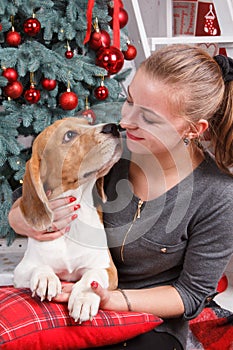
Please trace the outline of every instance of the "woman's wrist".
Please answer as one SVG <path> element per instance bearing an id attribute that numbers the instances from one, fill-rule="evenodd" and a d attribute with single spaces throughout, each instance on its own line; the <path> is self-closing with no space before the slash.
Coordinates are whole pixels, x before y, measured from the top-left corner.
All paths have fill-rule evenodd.
<path id="1" fill-rule="evenodd" d="M 131 303 L 125 291 L 119 288 L 117 290 L 120 292 L 124 299 L 127 306 L 128 311 L 132 311 L 132 308 Z"/>
<path id="2" fill-rule="evenodd" d="M 11 209 L 8 216 L 9 223 L 10 225 L 14 230 L 17 234 L 29 237 L 35 235 L 36 231 L 28 225 L 21 211 L 20 206 L 20 202 L 21 198 L 19 198 L 14 204 Z"/>
<path id="3" fill-rule="evenodd" d="M 125 292 L 123 291 L 123 294 L 121 289 L 115 289 L 117 290 L 110 291 L 110 298 L 107 306 L 106 304 L 104 308 L 105 309 L 116 311 L 131 311 L 131 307 L 130 300 L 126 301 L 126 299 L 124 295 Z"/>

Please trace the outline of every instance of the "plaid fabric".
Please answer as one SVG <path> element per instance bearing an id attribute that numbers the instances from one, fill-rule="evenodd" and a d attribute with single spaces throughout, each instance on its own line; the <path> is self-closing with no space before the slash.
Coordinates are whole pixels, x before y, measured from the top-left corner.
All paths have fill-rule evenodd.
<path id="1" fill-rule="evenodd" d="M 233 314 L 229 311 L 222 308 L 213 301 L 210 306 L 204 309 L 198 316 L 198 317 L 189 322 L 190 329 L 197 342 L 201 345 L 198 348 L 196 343 L 195 349 L 214 350 L 233 350 Z M 190 346 L 187 350 L 191 350 L 195 348 Z"/>
<path id="2" fill-rule="evenodd" d="M 30 289 L 16 289 L 12 287 L 2 287 L 0 290 L 0 346 L 1 350 L 10 349 L 24 350 L 28 349 L 39 350 L 46 348 L 51 350 L 66 349 L 80 349 L 97 346 L 102 346 L 115 343 L 129 339 L 154 328 L 161 324 L 162 320 L 152 314 L 128 312 L 100 311 L 92 321 L 85 322 L 80 325 L 74 322 L 68 313 L 67 304 L 48 302 L 47 301 L 41 302 L 39 298 L 32 298 Z"/>

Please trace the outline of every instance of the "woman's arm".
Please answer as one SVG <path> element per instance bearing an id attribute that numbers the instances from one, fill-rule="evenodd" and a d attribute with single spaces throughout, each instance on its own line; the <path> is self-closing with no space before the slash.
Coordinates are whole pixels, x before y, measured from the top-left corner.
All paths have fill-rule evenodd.
<path id="1" fill-rule="evenodd" d="M 27 224 L 20 209 L 20 202 L 21 198 L 17 199 L 14 204 L 13 204 L 8 216 L 9 224 L 17 234 L 28 236 L 40 241 L 44 241 L 53 240 L 61 236 L 69 230 L 69 225 L 73 220 L 77 218 L 77 214 L 73 212 L 81 207 L 73 202 L 77 199 L 73 197 L 67 197 L 59 199 L 49 201 L 50 208 L 54 211 L 54 220 L 52 226 L 53 232 L 41 231 L 37 231 L 35 230 Z"/>
<path id="2" fill-rule="evenodd" d="M 94 292 L 101 297 L 101 301 L 100 308 L 103 309 L 119 311 L 129 311 L 129 304 L 131 310 L 135 312 L 143 312 L 152 313 L 159 317 L 164 318 L 174 318 L 182 316 L 184 313 L 184 306 L 181 298 L 179 294 L 175 288 L 171 286 L 160 286 L 148 289 L 136 289 L 124 290 L 125 297 L 119 290 L 111 291 L 104 289 L 99 285 L 95 282 L 91 285 Z"/>
<path id="3" fill-rule="evenodd" d="M 174 318 L 182 316 L 184 313 L 184 306 L 181 297 L 175 288 L 171 286 L 161 286 L 148 289 L 124 290 L 124 294 L 118 289 L 112 291 L 102 288 L 97 282 L 93 281 L 91 287 L 95 293 L 99 295 L 101 299 L 100 305 L 100 309 L 104 310 L 125 311 L 130 311 L 130 309 L 135 312 L 143 312 L 152 313 L 161 318 Z M 62 293 L 56 296 L 53 300 L 59 302 L 68 302 L 71 291 L 72 291 L 73 283 L 64 283 L 62 289 Z"/>

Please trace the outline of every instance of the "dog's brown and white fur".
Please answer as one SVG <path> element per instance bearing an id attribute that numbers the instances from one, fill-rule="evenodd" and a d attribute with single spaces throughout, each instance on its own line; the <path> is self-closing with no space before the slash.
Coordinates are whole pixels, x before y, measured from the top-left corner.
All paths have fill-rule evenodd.
<path id="1" fill-rule="evenodd" d="M 21 210 L 26 221 L 36 230 L 46 230 L 53 222 L 53 213 L 50 209 L 46 191 L 50 190 L 52 194 L 50 199 L 66 196 L 75 196 L 80 206 L 78 213 L 78 218 L 72 222 L 70 231 L 60 238 L 46 242 L 41 242 L 28 238 L 28 247 L 22 260 L 14 271 L 14 282 L 16 287 L 26 287 L 43 300 L 46 298 L 50 300 L 61 292 L 61 280 L 75 282 L 68 304 L 70 314 L 75 320 L 82 322 L 91 318 L 98 312 L 100 298 L 92 290 L 90 286 L 92 281 L 96 281 L 105 288 L 113 289 L 117 287 L 117 273 L 108 249 L 104 227 L 99 214 L 93 203 L 92 191 L 97 179 L 101 180 L 119 158 L 121 153 L 121 142 L 117 131 L 111 132 L 112 125 L 104 125 L 90 126 L 84 121 L 77 118 L 67 118 L 55 122 L 38 135 L 33 144 L 32 158 L 27 162 L 23 185 L 23 193 L 20 205 Z"/>

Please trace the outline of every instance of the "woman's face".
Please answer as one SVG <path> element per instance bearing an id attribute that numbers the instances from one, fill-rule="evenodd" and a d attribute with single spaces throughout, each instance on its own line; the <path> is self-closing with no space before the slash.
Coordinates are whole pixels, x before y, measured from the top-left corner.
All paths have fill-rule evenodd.
<path id="1" fill-rule="evenodd" d="M 172 152 L 177 146 L 183 144 L 182 138 L 185 137 L 185 133 L 189 127 L 187 121 L 183 118 L 175 116 L 169 103 L 169 90 L 162 82 L 150 79 L 149 75 L 142 70 L 144 69 L 139 69 L 129 87 L 127 99 L 122 108 L 122 118 L 120 123 L 122 127 L 126 129 L 127 143 L 128 147 L 132 152 L 144 154 L 152 154 L 157 155 L 168 152 Z"/>

